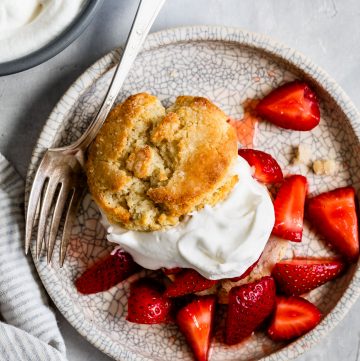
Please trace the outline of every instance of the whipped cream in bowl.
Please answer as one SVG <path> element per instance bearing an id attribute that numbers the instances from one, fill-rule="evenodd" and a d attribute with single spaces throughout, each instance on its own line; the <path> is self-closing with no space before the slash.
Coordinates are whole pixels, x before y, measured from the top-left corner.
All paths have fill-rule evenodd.
<path id="1" fill-rule="evenodd" d="M 0 64 L 9 61 L 25 56 L 42 47 L 48 43 L 63 31 L 74 19 L 79 12 L 86 1 L 81 0 L 0 0 Z"/>
<path id="2" fill-rule="evenodd" d="M 225 200 L 213 207 L 207 206 L 203 209 L 190 215 L 178 225 L 165 230 L 150 232 L 143 232 L 128 230 L 116 225 L 109 223 L 103 214 L 103 223 L 107 228 L 109 241 L 116 243 L 132 255 L 135 261 L 145 268 L 153 270 L 161 268 L 172 268 L 177 267 L 194 269 L 206 278 L 215 280 L 236 277 L 244 273 L 252 264 L 258 260 L 270 236 L 275 220 L 273 204 L 267 188 L 256 181 L 252 176 L 252 170 L 248 163 L 242 158 L 238 157 L 233 171 L 238 175 L 239 181 Z"/>

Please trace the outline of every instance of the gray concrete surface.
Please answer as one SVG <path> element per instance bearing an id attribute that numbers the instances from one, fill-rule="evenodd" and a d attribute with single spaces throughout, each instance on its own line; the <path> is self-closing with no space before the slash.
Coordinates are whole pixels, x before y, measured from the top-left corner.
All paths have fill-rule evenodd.
<path id="1" fill-rule="evenodd" d="M 359 109 L 360 107 L 360 0 L 168 0 L 154 26 L 153 31 L 176 26 L 199 24 L 215 24 L 233 26 L 267 34 L 301 51 L 326 70 L 345 90 Z M 30 159 L 32 148 L 47 117 L 61 96 L 76 78 L 90 65 L 105 53 L 124 42 L 137 4 L 136 0 L 105 0 L 103 8 L 95 20 L 78 40 L 55 58 L 31 70 L 18 74 L 0 78 L 0 150 L 16 167 L 24 177 Z M 360 301 L 358 301 L 344 320 L 328 337 L 320 342 L 317 346 L 300 357 L 297 361 L 336 361 L 341 360 L 360 361 L 359 351 L 360 339 Z M 70 361 L 104 361 L 110 359 L 88 343 L 58 313 L 58 320 L 68 348 L 68 357 Z"/>

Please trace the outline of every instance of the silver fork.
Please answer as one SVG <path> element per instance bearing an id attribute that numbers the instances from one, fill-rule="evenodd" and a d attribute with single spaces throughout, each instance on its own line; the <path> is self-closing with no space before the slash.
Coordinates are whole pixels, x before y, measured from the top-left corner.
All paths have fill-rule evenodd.
<path id="1" fill-rule="evenodd" d="M 25 242 L 25 249 L 26 255 L 30 247 L 32 232 L 38 218 L 38 228 L 36 240 L 36 258 L 40 257 L 44 240 L 47 245 L 47 262 L 50 263 L 61 219 L 65 216 L 64 229 L 60 245 L 60 267 L 64 263 L 71 230 L 71 226 L 76 216 L 77 206 L 83 193 L 85 178 L 83 169 L 86 150 L 95 137 L 107 116 L 146 37 L 156 17 L 166 0 L 140 0 L 138 8 L 121 58 L 115 70 L 109 89 L 97 114 L 84 134 L 74 143 L 68 146 L 59 148 L 51 148 L 47 150 L 35 174 L 28 202 L 26 219 Z"/>

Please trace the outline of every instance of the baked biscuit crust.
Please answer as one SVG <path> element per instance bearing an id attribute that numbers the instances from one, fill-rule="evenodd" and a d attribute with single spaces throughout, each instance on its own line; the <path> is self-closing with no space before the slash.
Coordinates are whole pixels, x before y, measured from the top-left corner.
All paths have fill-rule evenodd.
<path id="1" fill-rule="evenodd" d="M 157 98 L 145 92 L 131 96 L 112 110 L 88 152 L 87 174 L 90 191 L 98 205 L 112 223 L 116 223 L 125 228 L 142 231 L 153 231 L 177 224 L 188 213 L 203 208 L 205 204 L 214 205 L 225 198 L 237 182 L 237 176 L 231 175 L 231 168 L 237 156 L 237 144 L 235 132 L 227 122 L 227 117 L 221 110 L 208 100 L 200 97 L 182 96 L 177 98 L 175 104 L 166 111 Z"/>

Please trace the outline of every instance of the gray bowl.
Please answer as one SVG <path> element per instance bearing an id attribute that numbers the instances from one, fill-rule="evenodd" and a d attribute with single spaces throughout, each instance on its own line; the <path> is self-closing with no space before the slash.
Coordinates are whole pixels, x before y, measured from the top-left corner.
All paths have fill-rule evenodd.
<path id="1" fill-rule="evenodd" d="M 59 53 L 72 43 L 85 29 L 87 27 L 102 4 L 104 0 L 88 0 L 85 4 L 80 12 L 72 22 L 55 38 L 41 48 L 25 56 L 8 62 L 0 63 L 0 76 L 2 76 L 20 72 L 38 65 L 46 61 Z"/>

